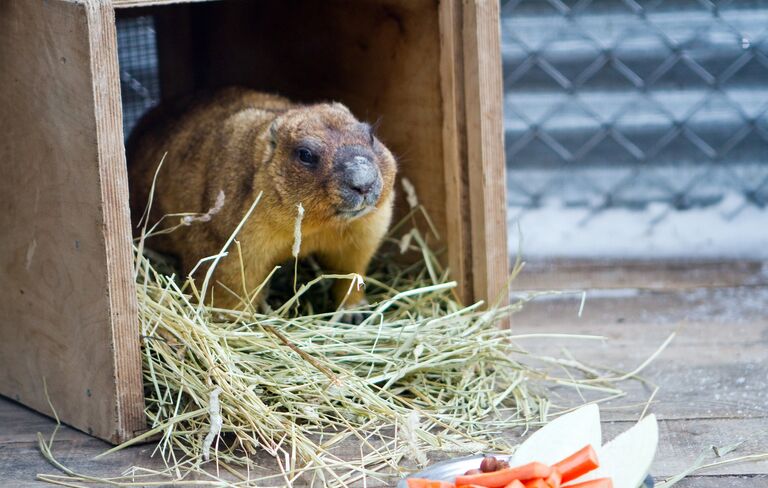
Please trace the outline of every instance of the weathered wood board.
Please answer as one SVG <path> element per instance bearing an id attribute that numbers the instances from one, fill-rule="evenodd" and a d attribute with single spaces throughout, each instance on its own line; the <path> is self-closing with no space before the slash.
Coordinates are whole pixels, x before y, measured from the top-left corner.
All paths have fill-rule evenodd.
<path id="1" fill-rule="evenodd" d="M 768 315 L 764 306 L 768 301 L 768 288 L 751 286 L 697 289 L 680 291 L 671 283 L 671 290 L 647 291 L 640 290 L 588 291 L 580 318 L 581 294 L 543 296 L 525 305 L 522 312 L 512 317 L 521 333 L 565 333 L 606 337 L 604 341 L 561 338 L 544 341 L 537 339 L 520 339 L 520 345 L 532 351 L 549 355 L 566 350 L 577 359 L 594 366 L 611 366 L 623 371 L 633 371 L 656 351 L 672 333 L 676 333 L 674 340 L 640 375 L 648 380 L 648 384 L 632 381 L 621 383 L 628 396 L 606 404 L 605 417 L 612 420 L 634 420 L 644 408 L 656 385 L 661 387 L 654 400 L 653 411 L 667 419 L 716 418 L 768 418 L 768 401 L 764 393 L 768 390 Z M 558 403 L 580 401 L 578 394 L 570 388 L 557 388 L 562 397 L 553 400 Z M 596 393 L 583 391 L 586 398 L 596 398 Z M 768 449 L 768 434 L 765 442 Z"/>
<path id="2" fill-rule="evenodd" d="M 547 259 L 535 258 L 526 261 L 526 272 L 519 276 L 512 284 L 512 290 L 566 290 L 630 288 L 651 290 L 688 289 L 703 287 L 722 287 L 744 285 L 768 285 L 768 266 L 762 261 L 732 260 L 687 261 L 608 259 Z"/>
<path id="3" fill-rule="evenodd" d="M 6 0 L 0 6 L 0 226 L 0 393 L 51 415 L 43 386 L 45 381 L 52 404 L 66 422 L 82 430 L 115 442 L 127 439 L 144 426 L 140 357 L 129 223 L 127 181 L 122 140 L 120 97 L 113 12 L 108 3 L 91 1 L 77 3 L 59 0 Z"/>

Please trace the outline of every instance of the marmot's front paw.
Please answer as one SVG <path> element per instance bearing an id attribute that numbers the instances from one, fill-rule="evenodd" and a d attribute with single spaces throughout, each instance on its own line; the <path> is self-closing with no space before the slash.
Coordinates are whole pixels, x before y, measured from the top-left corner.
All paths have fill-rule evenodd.
<path id="1" fill-rule="evenodd" d="M 343 322 L 354 325 L 360 325 L 367 316 L 360 312 L 351 311 L 347 311 L 342 313 L 340 321 Z"/>
<path id="2" fill-rule="evenodd" d="M 331 320 L 335 322 L 342 322 L 354 325 L 358 325 L 362 323 L 369 314 L 363 312 L 358 310 L 353 310 L 360 307 L 364 307 L 368 305 L 367 299 L 363 299 L 348 308 L 344 307 L 340 308 L 333 316 Z"/>

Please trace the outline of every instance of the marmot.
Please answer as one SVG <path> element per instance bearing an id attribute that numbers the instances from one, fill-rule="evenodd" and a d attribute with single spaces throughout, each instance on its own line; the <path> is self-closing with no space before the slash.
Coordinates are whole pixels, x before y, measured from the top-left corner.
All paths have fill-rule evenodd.
<path id="1" fill-rule="evenodd" d="M 295 104 L 286 98 L 234 86 L 188 103 L 161 106 L 149 112 L 132 132 L 127 145 L 131 211 L 134 227 L 145 211 L 155 171 L 164 155 L 165 159 L 158 175 L 149 223 L 155 222 L 164 215 L 191 212 L 210 215 L 210 221 L 183 226 L 173 232 L 151 238 L 149 248 L 176 256 L 186 274 L 203 258 L 218 253 L 261 191 L 262 199 L 236 238 L 241 242 L 242 257 L 234 245 L 219 263 L 214 274 L 214 301 L 217 306 L 234 308 L 241 302 L 221 284 L 243 297 L 243 285 L 252 293 L 265 279 L 275 266 L 291 258 L 299 204 L 304 208 L 300 257 L 314 254 L 327 273 L 364 273 L 391 222 L 396 162 L 391 152 L 376 137 L 371 125 L 358 121 L 342 103 Z M 340 305 L 350 286 L 349 280 L 339 280 L 333 287 L 334 299 Z M 355 289 L 343 303 L 353 306 L 365 300 L 364 291 Z M 241 271 L 241 257 L 245 273 L 244 284 Z"/>

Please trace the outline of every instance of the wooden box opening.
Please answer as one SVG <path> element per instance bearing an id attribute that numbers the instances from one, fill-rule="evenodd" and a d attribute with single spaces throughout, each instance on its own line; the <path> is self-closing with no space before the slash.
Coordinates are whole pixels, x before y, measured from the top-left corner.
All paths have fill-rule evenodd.
<path id="1" fill-rule="evenodd" d="M 255 2 L 233 0 L 117 9 L 118 20 L 150 15 L 156 35 L 158 98 L 165 99 L 236 84 L 282 95 L 298 102 L 338 101 L 346 104 L 359 119 L 378 123 L 377 134 L 398 159 L 398 175 L 412 182 L 441 239 L 429 241 L 436 248 L 444 248 L 443 261 L 459 284 L 459 295 L 466 301 L 497 299 L 506 282 L 507 266 L 504 176 L 498 43 L 498 11 L 493 2 L 462 2 L 454 0 L 326 0 L 270 0 Z M 395 223 L 409 210 L 398 178 Z M 495 123 L 499 125 L 481 132 L 487 122 Z M 123 100 L 129 82 L 123 81 Z"/>
<path id="2" fill-rule="evenodd" d="M 163 100 L 232 85 L 240 85 L 285 96 L 296 102 L 338 101 L 346 104 L 359 119 L 378 124 L 378 136 L 391 149 L 399 163 L 399 176 L 409 178 L 442 239 L 434 247 L 445 247 L 449 236 L 447 217 L 449 209 L 445 185 L 443 83 L 441 73 L 441 52 L 440 9 L 434 0 L 349 2 L 345 0 L 319 2 L 311 0 L 270 0 L 255 2 L 231 1 L 195 3 L 117 10 L 118 27 L 138 19 L 154 27 L 155 39 L 133 38 L 129 26 L 118 30 L 126 138 L 139 109 L 154 97 Z M 134 77 L 123 68 L 124 59 L 136 64 L 136 56 L 156 56 L 156 62 L 139 60 L 138 76 Z M 398 181 L 395 222 L 408 210 Z M 461 292 L 468 300 L 473 296 L 471 286 Z M 131 101 L 139 107 L 127 107 Z"/>
<path id="3" fill-rule="evenodd" d="M 410 179 L 441 237 L 445 260 L 465 301 L 503 299 L 507 276 L 507 262 L 499 41 L 499 5 L 497 0 L 293 0 L 170 2 L 166 0 L 9 0 L 0 7 L 0 138 L 0 168 L 6 176 L 0 182 L 0 225 L 7 233 L 0 241 L 0 267 L 9 276 L 0 295 L 0 393 L 50 415 L 42 379 L 61 419 L 68 424 L 114 443 L 128 439 L 145 429 L 135 287 L 133 275 L 120 85 L 132 82 L 121 69 L 115 20 L 151 16 L 155 30 L 159 100 L 229 85 L 242 85 L 287 96 L 298 102 L 333 100 L 346 104 L 360 120 L 380 121 L 378 136 L 398 158 L 400 175 Z M 400 215 L 405 204 L 398 183 Z"/>

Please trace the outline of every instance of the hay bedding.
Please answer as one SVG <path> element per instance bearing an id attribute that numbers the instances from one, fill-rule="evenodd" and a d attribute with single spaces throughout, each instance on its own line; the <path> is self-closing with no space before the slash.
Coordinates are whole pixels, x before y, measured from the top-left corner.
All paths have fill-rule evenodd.
<path id="1" fill-rule="evenodd" d="M 364 279 L 371 305 L 362 311 L 367 317 L 361 325 L 344 324 L 329 306 L 326 291 L 335 279 L 354 277 L 322 275 L 312 264 L 273 278 L 277 285 L 269 304 L 254 304 L 253 296 L 243 297 L 241 310 L 226 310 L 198 301 L 212 281 L 207 271 L 202 283 L 163 273 L 144 255 L 144 238 L 136 242 L 135 257 L 147 413 L 150 429 L 140 437 L 111 451 L 151 439 L 168 468 L 160 471 L 134 467 L 122 476 L 105 480 L 74 473 L 54 461 L 50 441 L 40 440 L 43 453 L 67 475 L 39 475 L 40 479 L 73 487 L 92 482 L 118 486 L 212 485 L 217 486 L 365 486 L 380 480 L 389 485 L 414 468 L 447 454 L 513 450 L 516 440 L 502 432 L 543 421 L 552 413 L 546 387 L 553 384 L 587 388 L 609 398 L 622 393 L 597 372 L 570 359 L 534 358 L 514 342 L 521 338 L 498 324 L 520 308 L 524 302 L 485 310 L 482 303 L 463 306 L 454 295 L 455 282 L 449 280 L 416 224 L 431 228 L 428 216 L 406 185 L 411 211 L 392 231 L 402 235 L 406 225 L 413 227 L 399 239 L 389 238 L 372 267 L 374 272 Z M 413 265 L 400 265 L 396 255 L 408 252 L 420 257 Z M 164 219 L 180 218 L 178 225 L 203 225 L 184 215 Z M 235 232 L 227 245 L 230 251 L 239 247 Z M 567 370 L 556 378 L 548 365 Z M 513 276 L 523 267 L 518 259 Z M 147 235 L 168 230 L 148 229 Z M 258 200 L 249 212 L 258 210 Z"/>

